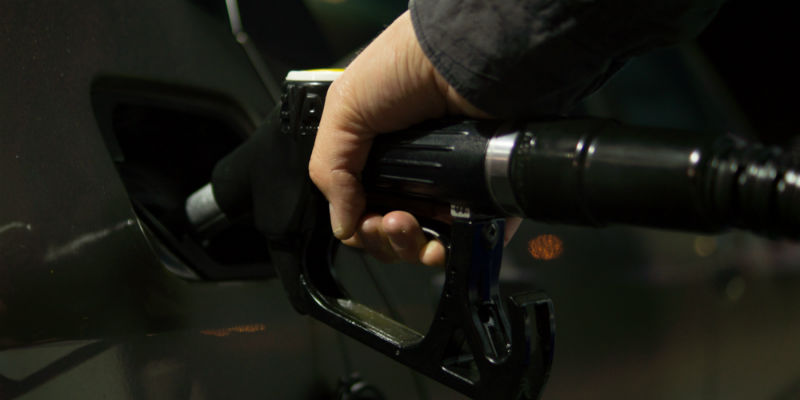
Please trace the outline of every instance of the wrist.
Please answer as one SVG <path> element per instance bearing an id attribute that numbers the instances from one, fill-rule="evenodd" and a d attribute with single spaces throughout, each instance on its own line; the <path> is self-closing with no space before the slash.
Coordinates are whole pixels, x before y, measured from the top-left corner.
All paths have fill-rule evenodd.
<path id="1" fill-rule="evenodd" d="M 436 68 L 434 64 L 425 53 L 421 45 L 420 37 L 414 27 L 410 11 L 406 11 L 397 21 L 402 27 L 406 36 L 407 50 L 406 54 L 409 54 L 409 69 L 410 73 L 421 73 L 420 80 L 430 82 L 434 85 L 439 95 L 444 102 L 448 114 L 464 115 L 479 118 L 491 118 L 491 115 L 487 113 L 475 106 L 463 97 L 447 80 Z"/>

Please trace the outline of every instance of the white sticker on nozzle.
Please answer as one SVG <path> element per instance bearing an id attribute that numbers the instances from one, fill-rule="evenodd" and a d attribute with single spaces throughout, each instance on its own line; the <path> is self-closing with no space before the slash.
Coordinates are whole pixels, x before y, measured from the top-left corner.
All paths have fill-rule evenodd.
<path id="1" fill-rule="evenodd" d="M 297 81 L 320 82 L 331 82 L 340 76 L 343 71 L 342 69 L 314 69 L 312 70 L 294 70 L 289 72 L 286 77 L 285 81 Z"/>

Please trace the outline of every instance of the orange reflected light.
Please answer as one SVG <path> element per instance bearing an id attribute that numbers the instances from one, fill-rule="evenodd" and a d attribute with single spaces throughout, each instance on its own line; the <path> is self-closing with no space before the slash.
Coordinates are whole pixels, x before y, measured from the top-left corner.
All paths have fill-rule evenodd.
<path id="1" fill-rule="evenodd" d="M 550 234 L 542 234 L 528 241 L 528 251 L 534 259 L 543 260 L 551 260 L 559 257 L 563 252 L 563 241 L 557 236 Z"/>
<path id="2" fill-rule="evenodd" d="M 227 328 L 213 329 L 205 330 L 201 330 L 200 333 L 204 335 L 223 337 L 228 336 L 232 333 L 255 333 L 265 331 L 266 328 L 264 324 L 250 324 L 248 325 L 240 325 Z"/>

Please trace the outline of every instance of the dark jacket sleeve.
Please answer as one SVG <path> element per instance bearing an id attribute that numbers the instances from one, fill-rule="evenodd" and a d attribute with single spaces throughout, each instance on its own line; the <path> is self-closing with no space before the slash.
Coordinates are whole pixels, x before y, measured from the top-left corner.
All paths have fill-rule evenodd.
<path id="1" fill-rule="evenodd" d="M 424 52 L 452 87 L 474 105 L 498 117 L 528 117 L 563 113 L 600 86 L 631 57 L 656 47 L 668 45 L 697 35 L 713 17 L 723 0 L 410 0 L 409 7 L 415 31 Z"/>

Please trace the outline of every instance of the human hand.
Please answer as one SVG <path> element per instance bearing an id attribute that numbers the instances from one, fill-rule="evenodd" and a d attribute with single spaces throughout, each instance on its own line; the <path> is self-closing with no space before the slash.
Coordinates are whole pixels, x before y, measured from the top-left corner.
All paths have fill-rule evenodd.
<path id="1" fill-rule="evenodd" d="M 378 134 L 401 130 L 419 122 L 452 114 L 483 118 L 491 117 L 470 104 L 457 93 L 435 69 L 423 52 L 417 40 L 409 13 L 406 12 L 398 18 L 368 46 L 362 52 L 331 85 L 328 91 L 309 167 L 310 177 L 330 203 L 331 224 L 334 235 L 346 244 L 363 248 L 381 261 L 388 262 L 399 260 L 434 265 L 444 265 L 445 251 L 440 242 L 427 240 L 414 216 L 404 211 L 393 211 L 385 215 L 373 214 L 363 215 L 365 210 L 365 197 L 359 178 L 366 161 L 373 138 Z M 519 219 L 508 223 L 512 233 L 519 224 Z"/>

